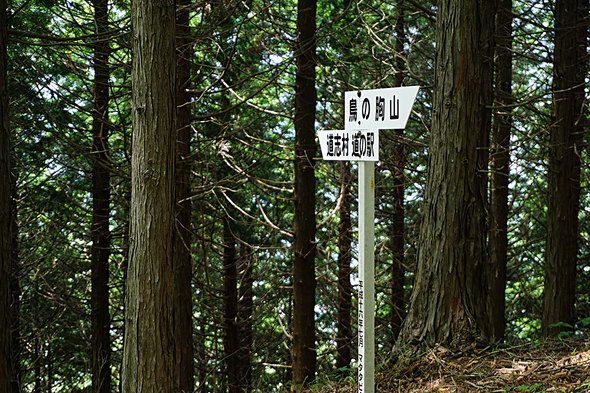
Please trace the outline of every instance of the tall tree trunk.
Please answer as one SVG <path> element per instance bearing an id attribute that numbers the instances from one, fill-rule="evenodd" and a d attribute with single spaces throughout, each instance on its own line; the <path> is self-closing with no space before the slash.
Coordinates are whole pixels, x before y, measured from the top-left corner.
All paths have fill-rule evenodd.
<path id="1" fill-rule="evenodd" d="M 108 114 L 109 92 L 109 68 L 108 61 L 110 49 L 108 41 L 103 34 L 108 31 L 108 0 L 94 0 L 95 24 L 95 30 L 98 37 L 94 49 L 94 89 L 92 118 L 93 143 L 92 150 L 92 195 L 93 199 L 92 210 L 91 285 L 91 312 L 92 332 L 91 336 L 92 356 L 92 393 L 111 393 L 111 366 L 109 292 L 108 284 L 109 278 L 110 235 L 109 227 L 110 209 L 110 176 L 108 150 L 109 124 Z"/>
<path id="2" fill-rule="evenodd" d="M 494 95 L 494 117 L 490 158 L 491 186 L 490 194 L 489 265 L 486 273 L 488 286 L 488 306 L 490 322 L 490 339 L 495 342 L 500 342 L 504 339 L 505 321 L 505 294 L 508 240 L 507 235 L 509 169 L 510 157 L 510 146 L 511 114 L 510 106 L 513 102 L 511 90 L 512 82 L 512 0 L 500 0 L 496 18 L 495 77 L 496 76 Z"/>
<path id="3" fill-rule="evenodd" d="M 495 1 L 461 0 L 443 0 L 438 2 L 436 37 L 437 52 L 428 177 L 425 194 L 424 216 L 418 248 L 418 264 L 409 312 L 397 342 L 415 350 L 424 345 L 442 344 L 450 348 L 473 344 L 478 339 L 486 340 L 488 319 L 486 312 L 484 272 L 487 258 L 486 239 L 487 165 L 492 96 L 493 17 L 495 9 Z"/>
<path id="4" fill-rule="evenodd" d="M 240 340 L 238 322 L 238 282 L 237 269 L 238 259 L 236 249 L 236 231 L 239 225 L 234 219 L 237 210 L 230 204 L 224 201 L 221 205 L 221 214 L 225 214 L 223 221 L 223 312 L 224 319 L 223 356 L 225 369 L 223 375 L 223 386 L 227 385 L 227 393 L 238 393 L 240 388 L 240 378 L 239 350 Z M 220 125 L 217 137 L 226 140 L 231 140 L 233 131 L 232 123 L 233 111 L 228 111 L 220 116 Z M 224 58 L 221 62 L 226 68 L 226 77 L 223 83 L 231 87 L 236 74 L 232 67 L 231 58 Z M 220 162 L 220 167 L 217 173 L 217 182 L 223 182 L 232 176 L 232 170 L 224 158 L 224 162 Z M 221 101 L 222 108 L 231 108 L 232 104 L 228 96 L 222 96 Z M 223 30 L 227 32 L 231 31 L 233 19 L 228 19 L 224 25 Z M 225 10 L 232 14 L 237 11 L 229 1 Z M 233 194 L 227 195 L 231 200 Z"/>
<path id="5" fill-rule="evenodd" d="M 405 215 L 404 207 L 405 181 L 404 169 L 406 159 L 403 139 L 404 129 L 397 129 L 395 133 L 393 149 L 393 209 L 392 248 L 392 290 L 391 323 L 393 336 L 398 337 L 405 314 L 404 285 L 405 273 L 404 269 L 405 241 L 404 237 L 405 229 L 404 219 Z M 396 38 L 395 52 L 396 56 L 396 65 L 395 85 L 403 86 L 405 65 L 404 52 L 405 33 L 404 24 L 404 1 L 397 1 L 397 14 L 395 30 Z"/>
<path id="6" fill-rule="evenodd" d="M 190 96 L 187 90 L 190 84 L 190 61 L 193 52 L 190 38 L 189 19 L 189 0 L 179 0 L 176 23 L 176 47 L 177 59 L 176 68 L 177 72 L 176 81 L 177 111 L 176 110 L 177 129 L 176 144 L 177 148 L 176 171 L 176 213 L 174 247 L 174 285 L 175 291 L 174 302 L 175 306 L 174 317 L 175 329 L 174 333 L 175 343 L 175 390 L 182 392 L 192 392 L 194 387 L 193 333 L 192 326 L 192 310 L 193 306 L 191 284 L 192 278 L 191 247 L 191 207 L 190 194 L 191 164 L 190 160 L 191 144 L 191 104 Z"/>
<path id="7" fill-rule="evenodd" d="M 10 310 L 11 300 L 10 282 L 11 264 L 13 256 L 12 250 L 13 240 L 12 233 L 11 180 L 10 142 L 9 113 L 7 83 L 7 5 L 5 0 L 0 0 L 0 191 L 0 229 L 0 392 L 12 392 L 12 383 L 14 374 L 11 345 L 12 343 Z"/>
<path id="8" fill-rule="evenodd" d="M 227 218 L 224 223 L 223 265 L 224 279 L 224 355 L 228 387 L 228 393 L 239 393 L 239 349 L 238 314 L 237 273 L 237 266 L 236 243 L 234 235 L 232 231 L 230 222 L 231 218 Z"/>
<path id="9" fill-rule="evenodd" d="M 316 369 L 315 330 L 314 312 L 315 302 L 315 256 L 316 252 L 315 237 L 316 231 L 315 208 L 315 182 L 314 161 L 316 153 L 315 132 L 314 124 L 315 120 L 316 91 L 315 84 L 316 48 L 316 0 L 299 0 L 297 14 L 296 75 L 295 98 L 295 169 L 294 202 L 295 206 L 293 227 L 294 231 L 293 302 L 293 362 L 292 367 L 294 388 L 308 384 L 314 380 Z"/>
<path id="10" fill-rule="evenodd" d="M 351 270 L 351 250 L 352 234 L 351 211 L 352 200 L 351 187 L 352 178 L 351 173 L 351 167 L 349 162 L 340 162 L 341 174 L 340 189 L 342 201 L 339 214 L 340 218 L 338 226 L 338 242 L 339 246 L 338 265 L 338 311 L 336 343 L 337 347 L 336 369 L 343 369 L 349 368 L 352 357 L 351 353 L 352 339 L 352 319 L 351 315 L 352 301 L 352 285 L 350 280 Z"/>
<path id="11" fill-rule="evenodd" d="M 239 271 L 238 275 L 240 283 L 238 294 L 238 331 L 240 340 L 239 345 L 239 353 L 238 357 L 240 393 L 249 393 L 252 389 L 252 356 L 253 334 L 253 261 L 250 246 L 243 244 L 240 246 Z"/>
<path id="12" fill-rule="evenodd" d="M 47 360 L 46 367 L 47 382 L 46 391 L 48 393 L 52 393 L 53 391 L 53 383 L 54 379 L 53 370 L 53 362 Z M 47 348 L 46 353 L 47 359 L 51 359 L 52 353 L 52 349 L 51 342 L 47 342 Z"/>
<path id="13" fill-rule="evenodd" d="M 126 299 L 127 276 L 129 263 L 130 235 L 130 223 L 128 218 L 124 223 L 121 244 L 121 251 L 122 257 L 121 266 L 121 270 L 123 274 L 123 299 Z M 130 193 L 125 193 L 125 197 L 122 208 L 123 212 L 123 217 L 130 217 Z M 123 392 L 122 383 L 123 383 L 122 378 L 119 377 L 118 392 Z M 125 338 L 125 331 L 126 329 L 125 324 L 123 324 L 120 334 Z M 119 375 L 122 375 L 122 369 L 123 365 L 121 361 L 118 366 Z M 123 315 L 126 315 L 126 307 L 123 301 Z"/>
<path id="14" fill-rule="evenodd" d="M 21 295 L 20 278 L 20 271 L 18 249 L 17 201 L 16 175 L 12 172 L 11 179 L 11 218 L 12 235 L 10 279 L 10 283 L 11 303 L 10 308 L 11 330 L 11 344 L 13 373 L 12 378 L 12 389 L 11 393 L 19 393 L 21 390 L 21 366 L 20 362 L 21 356 L 20 315 L 20 299 Z"/>
<path id="15" fill-rule="evenodd" d="M 173 238 L 174 232 L 176 135 L 175 56 L 175 2 L 171 0 L 150 1 L 135 0 L 131 7 L 133 37 L 132 100 L 133 130 L 132 161 L 132 187 L 130 221 L 130 257 L 127 277 L 125 331 L 125 337 L 122 374 L 124 393 L 172 393 L 174 388 L 175 347 L 173 314 L 174 304 Z"/>
<path id="16" fill-rule="evenodd" d="M 580 157 L 583 140 L 583 128 L 584 112 L 588 22 L 588 0 L 555 0 L 554 72 L 553 81 L 553 107 L 554 123 L 550 130 L 550 150 L 548 174 L 548 194 L 547 237 L 545 268 L 545 281 L 543 302 L 542 333 L 547 336 L 554 335 L 564 328 L 554 324 L 561 322 L 573 325 L 575 321 L 575 300 L 579 202 L 580 194 Z"/>
<path id="17" fill-rule="evenodd" d="M 32 365 L 34 377 L 34 382 L 33 393 L 41 393 L 42 375 L 42 369 L 41 358 L 42 346 L 39 332 L 41 328 L 40 319 L 40 308 L 38 296 L 34 296 L 31 302 L 31 307 L 33 311 L 33 317 L 32 317 L 35 329 L 33 349 L 33 365 Z M 36 279 L 33 284 L 33 293 L 39 293 L 39 287 L 38 282 Z"/>

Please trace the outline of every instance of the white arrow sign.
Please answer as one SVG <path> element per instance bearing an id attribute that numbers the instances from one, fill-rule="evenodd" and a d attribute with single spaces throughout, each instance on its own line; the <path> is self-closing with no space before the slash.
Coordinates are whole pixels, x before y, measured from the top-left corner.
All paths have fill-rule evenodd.
<path id="1" fill-rule="evenodd" d="M 419 88 L 418 86 L 402 87 L 352 91 L 345 92 L 345 106 L 344 127 L 346 130 L 375 129 L 401 129 L 405 128 L 411 109 Z"/>
<path id="2" fill-rule="evenodd" d="M 355 160 L 358 161 L 379 161 L 379 135 L 378 130 L 371 131 L 365 130 L 354 131 L 338 130 L 325 130 L 318 131 L 318 135 L 322 154 L 324 160 L 349 161 Z"/>

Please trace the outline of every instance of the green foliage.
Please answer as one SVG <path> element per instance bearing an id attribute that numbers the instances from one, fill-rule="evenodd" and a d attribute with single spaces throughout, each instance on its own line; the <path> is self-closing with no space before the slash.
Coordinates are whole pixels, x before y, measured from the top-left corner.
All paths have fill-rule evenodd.
<path id="1" fill-rule="evenodd" d="M 520 392 L 531 392 L 542 391 L 538 389 L 542 387 L 542 384 L 540 383 L 535 383 L 537 384 L 529 385 L 517 385 L 514 389 L 515 391 Z"/>

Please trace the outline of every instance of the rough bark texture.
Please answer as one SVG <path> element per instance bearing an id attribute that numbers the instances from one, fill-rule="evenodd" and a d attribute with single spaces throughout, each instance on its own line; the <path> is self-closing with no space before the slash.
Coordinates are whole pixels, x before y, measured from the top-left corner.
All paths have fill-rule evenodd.
<path id="1" fill-rule="evenodd" d="M 316 0 L 298 0 L 297 27 L 295 107 L 295 182 L 294 201 L 295 207 L 293 228 L 295 237 L 294 243 L 293 290 L 293 382 L 295 387 L 310 383 L 315 377 L 316 366 L 314 310 L 315 302 L 315 256 L 316 252 L 315 237 L 316 230 L 315 209 L 315 183 L 314 160 L 316 154 L 315 131 L 314 127 L 316 98 L 315 80 L 316 50 Z"/>
<path id="2" fill-rule="evenodd" d="M 133 2 L 131 11 L 133 32 L 132 104 L 133 126 L 132 165 L 132 188 L 130 218 L 130 257 L 127 278 L 126 303 L 126 324 L 122 374 L 123 393 L 169 393 L 173 391 L 175 357 L 173 312 L 174 308 L 173 239 L 174 228 L 176 135 L 175 118 L 176 114 L 175 79 L 175 5 L 173 0 L 160 0 L 156 1 L 138 0 Z"/>
<path id="3" fill-rule="evenodd" d="M 238 315 L 237 273 L 237 266 L 236 243 L 228 218 L 224 223 L 223 265 L 224 289 L 223 293 L 224 315 L 224 360 L 226 369 L 228 393 L 239 393 L 239 348 Z"/>
<path id="4" fill-rule="evenodd" d="M 500 342 L 504 339 L 505 321 L 505 296 L 508 241 L 507 237 L 508 195 L 510 152 L 511 111 L 509 106 L 513 102 L 511 93 L 512 77 L 512 0 L 500 0 L 496 18 L 495 76 L 494 105 L 495 109 L 490 156 L 491 188 L 490 193 L 489 265 L 486 273 L 488 286 L 488 304 L 490 323 L 490 339 L 495 342 Z"/>
<path id="5" fill-rule="evenodd" d="M 12 383 L 14 372 L 12 366 L 10 305 L 11 301 L 10 282 L 10 273 L 12 257 L 12 247 L 11 192 L 10 136 L 7 83 L 7 33 L 6 20 L 7 5 L 5 0 L 0 0 L 0 191 L 0 327 L 0 392 L 12 392 Z"/>
<path id="6" fill-rule="evenodd" d="M 176 212 L 174 246 L 174 278 L 175 282 L 174 313 L 175 328 L 174 333 L 176 350 L 175 371 L 175 389 L 180 392 L 192 392 L 194 385 L 194 362 L 193 358 L 192 299 L 191 281 L 192 277 L 191 246 L 191 216 L 190 183 L 191 166 L 190 159 L 191 131 L 191 111 L 190 96 L 187 90 L 190 83 L 190 61 L 193 52 L 190 38 L 189 21 L 189 0 L 182 0 L 177 3 L 176 32 L 177 69 L 176 83 L 177 109 L 176 115 L 177 127 L 176 144 L 177 148 L 176 171 Z"/>
<path id="7" fill-rule="evenodd" d="M 404 295 L 404 285 L 405 271 L 404 267 L 405 241 L 404 237 L 405 229 L 404 219 L 405 215 L 404 204 L 405 178 L 404 171 L 406 158 L 403 139 L 404 129 L 399 129 L 395 131 L 393 150 L 393 213 L 392 222 L 393 222 L 391 243 L 392 251 L 392 257 L 391 280 L 392 286 L 391 323 L 393 337 L 397 337 L 406 314 Z M 404 1 L 397 1 L 397 14 L 395 30 L 396 38 L 395 50 L 397 55 L 396 62 L 396 86 L 402 86 L 404 79 L 405 60 L 404 51 L 405 32 L 404 27 Z"/>
<path id="8" fill-rule="evenodd" d="M 433 114 L 428 175 L 425 197 L 424 217 L 418 248 L 418 264 L 408 316 L 403 325 L 398 344 L 418 347 L 439 344 L 454 348 L 472 344 L 479 338 L 486 340 L 488 319 L 485 308 L 485 286 L 483 272 L 487 261 L 486 242 L 486 195 L 490 110 L 486 108 L 492 103 L 492 62 L 493 40 L 495 2 L 475 0 L 444 0 L 438 2 L 436 42 L 437 47 Z"/>
<path id="9" fill-rule="evenodd" d="M 588 0 L 556 0 L 555 5 L 555 27 L 553 93 L 553 105 L 554 123 L 551 128 L 548 185 L 547 241 L 545 267 L 544 303 L 542 322 L 542 333 L 547 336 L 554 335 L 564 328 L 552 325 L 563 322 L 573 325 L 575 321 L 575 299 L 579 203 L 580 191 L 580 163 L 581 145 L 583 141 L 584 98 L 586 63 Z"/>
<path id="10" fill-rule="evenodd" d="M 351 315 L 352 303 L 352 285 L 350 280 L 351 270 L 351 250 L 352 234 L 351 211 L 352 200 L 351 187 L 352 178 L 351 173 L 351 167 L 349 162 L 341 162 L 341 174 L 340 189 L 342 201 L 339 214 L 340 220 L 338 226 L 338 243 L 339 247 L 338 264 L 338 311 L 336 343 L 337 347 L 336 369 L 342 369 L 349 368 L 352 357 L 351 353 L 352 339 L 352 319 Z"/>
<path id="11" fill-rule="evenodd" d="M 91 280 L 92 289 L 91 294 L 91 309 L 92 332 L 91 336 L 92 356 L 92 393 L 111 393 L 111 376 L 110 369 L 111 365 L 109 295 L 108 283 L 109 279 L 110 235 L 109 227 L 110 207 L 110 176 L 108 150 L 109 123 L 108 116 L 109 88 L 109 70 L 108 61 L 110 48 L 107 40 L 103 38 L 96 43 L 94 49 L 94 70 L 95 74 L 92 118 L 93 145 L 92 150 L 92 219 Z M 105 33 L 108 28 L 108 0 L 94 0 L 95 24 L 95 30 L 98 35 Z"/>

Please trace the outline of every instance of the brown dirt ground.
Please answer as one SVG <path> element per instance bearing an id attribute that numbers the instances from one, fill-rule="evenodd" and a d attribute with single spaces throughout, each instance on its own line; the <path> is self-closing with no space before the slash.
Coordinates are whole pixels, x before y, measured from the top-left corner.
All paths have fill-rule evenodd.
<path id="1" fill-rule="evenodd" d="M 541 343 L 533 343 L 465 353 L 453 353 L 443 348 L 432 349 L 422 358 L 409 360 L 403 365 L 398 365 L 386 373 L 379 373 L 376 377 L 377 383 L 376 392 L 416 393 L 445 392 L 590 392 L 590 340 L 586 339 L 549 341 Z M 354 383 L 350 377 L 347 382 L 338 384 L 330 383 L 312 391 L 316 393 L 357 393 Z"/>

